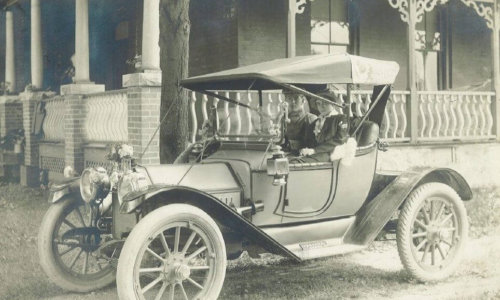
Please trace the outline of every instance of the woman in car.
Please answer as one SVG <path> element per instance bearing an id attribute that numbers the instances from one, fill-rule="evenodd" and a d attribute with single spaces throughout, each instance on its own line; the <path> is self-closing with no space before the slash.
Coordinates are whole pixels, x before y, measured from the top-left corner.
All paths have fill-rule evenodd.
<path id="1" fill-rule="evenodd" d="M 317 99 L 315 103 L 320 114 L 316 120 L 310 125 L 306 131 L 304 141 L 305 147 L 300 150 L 299 162 L 326 162 L 336 160 L 344 157 L 345 152 L 344 145 L 347 141 L 349 137 L 349 118 L 343 113 L 341 109 L 328 102 Z M 329 100 L 336 103 L 341 104 L 340 100 L 332 91 L 326 90 L 318 93 L 318 95 Z"/>

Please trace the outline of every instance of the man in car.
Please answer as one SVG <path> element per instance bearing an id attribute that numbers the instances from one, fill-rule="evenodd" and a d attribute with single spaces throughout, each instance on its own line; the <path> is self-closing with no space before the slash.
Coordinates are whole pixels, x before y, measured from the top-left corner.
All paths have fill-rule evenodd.
<path id="1" fill-rule="evenodd" d="M 299 151 L 300 157 L 296 160 L 299 162 L 326 162 L 340 159 L 346 157 L 346 143 L 349 137 L 349 118 L 343 113 L 341 108 L 334 105 L 328 102 L 317 99 L 315 103 L 320 114 L 316 120 L 310 125 L 306 131 L 305 138 L 305 145 L 307 146 Z M 340 105 L 340 99 L 331 91 L 325 90 L 317 94 Z"/>
<path id="2" fill-rule="evenodd" d="M 306 112 L 305 106 L 307 101 L 304 95 L 289 91 L 284 91 L 285 99 L 288 105 L 288 110 L 290 122 L 287 125 L 285 136 L 285 141 L 284 150 L 293 154 L 297 155 L 300 149 L 306 147 L 305 138 L 307 130 L 317 118 L 313 113 Z"/>

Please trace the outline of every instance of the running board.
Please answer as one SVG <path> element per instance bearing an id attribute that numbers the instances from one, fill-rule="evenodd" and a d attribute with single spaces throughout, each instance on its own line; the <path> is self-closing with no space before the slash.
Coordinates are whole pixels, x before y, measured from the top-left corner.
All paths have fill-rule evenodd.
<path id="1" fill-rule="evenodd" d="M 359 251 L 364 249 L 368 246 L 363 245 L 347 244 L 344 243 L 342 238 L 336 238 L 332 239 L 320 240 L 287 245 L 285 247 L 292 252 L 302 260 L 306 260 L 330 256 L 345 254 L 350 252 Z"/>

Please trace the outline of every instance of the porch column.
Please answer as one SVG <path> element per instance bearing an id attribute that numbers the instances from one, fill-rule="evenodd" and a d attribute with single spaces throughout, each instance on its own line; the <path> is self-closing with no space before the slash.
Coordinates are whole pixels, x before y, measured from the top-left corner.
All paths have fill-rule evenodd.
<path id="1" fill-rule="evenodd" d="M 495 113 L 496 137 L 497 141 L 500 141 L 500 48 L 500 40 L 499 36 L 500 32 L 500 18 L 499 5 L 497 1 L 494 1 L 493 8 L 493 18 L 492 39 L 491 37 L 492 45 L 493 71 L 493 87 L 495 91 Z"/>
<path id="2" fill-rule="evenodd" d="M 288 11 L 287 34 L 287 57 L 295 57 L 296 53 L 296 8 L 297 4 L 296 0 L 288 0 Z"/>
<path id="3" fill-rule="evenodd" d="M 86 83 L 90 82 L 89 69 L 89 35 L 88 12 L 88 0 L 76 0 L 76 4 L 75 19 L 76 22 L 75 27 L 75 72 L 74 83 Z"/>
<path id="4" fill-rule="evenodd" d="M 161 86 L 160 54 L 159 39 L 160 30 L 159 27 L 159 0 L 144 0 L 142 32 L 142 44 L 141 67 L 134 73 L 122 75 L 122 83 L 123 87 L 142 87 L 144 86 L 157 87 Z"/>
<path id="5" fill-rule="evenodd" d="M 35 89 L 41 89 L 43 84 L 43 71 L 42 48 L 42 27 L 40 7 L 40 0 L 31 0 L 31 83 Z"/>
<path id="6" fill-rule="evenodd" d="M 411 143 L 417 143 L 418 127 L 418 98 L 416 86 L 415 65 L 415 35 L 416 35 L 415 31 L 417 14 L 416 7 L 416 0 L 409 0 L 408 3 L 408 69 L 408 89 L 410 92 L 410 139 Z"/>
<path id="7" fill-rule="evenodd" d="M 41 89 L 43 84 L 43 71 L 42 48 L 42 43 L 41 38 L 42 34 L 41 25 L 41 17 L 40 0 L 31 0 L 31 83 L 35 89 Z"/>
<path id="8" fill-rule="evenodd" d="M 5 79 L 7 86 L 7 90 L 11 93 L 15 91 L 16 87 L 15 61 L 14 33 L 13 15 L 12 11 L 8 10 L 6 12 L 6 40 L 5 75 Z"/>
<path id="9" fill-rule="evenodd" d="M 159 36 L 160 32 L 159 27 L 159 0 L 144 0 L 143 15 L 142 42 L 142 70 L 160 70 L 160 57 Z"/>
<path id="10" fill-rule="evenodd" d="M 105 91 L 105 86 L 102 84 L 96 84 L 90 81 L 89 68 L 89 27 L 88 0 L 75 0 L 75 52 L 74 59 L 75 75 L 73 79 L 74 84 L 70 84 L 61 86 L 61 94 L 66 95 L 85 94 L 101 92 Z"/>

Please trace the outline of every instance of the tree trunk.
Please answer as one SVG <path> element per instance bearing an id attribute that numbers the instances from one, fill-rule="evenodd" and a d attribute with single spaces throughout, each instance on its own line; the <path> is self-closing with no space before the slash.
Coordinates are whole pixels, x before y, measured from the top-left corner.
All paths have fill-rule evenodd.
<path id="1" fill-rule="evenodd" d="M 189 46 L 190 25 L 189 16 L 189 4 L 190 0 L 160 0 L 160 64 L 162 71 L 162 84 L 161 97 L 160 120 L 164 117 L 168 110 L 170 111 L 166 119 L 162 124 L 160 130 L 160 159 L 161 163 L 171 163 L 187 147 L 189 138 L 188 117 L 188 95 L 186 90 L 180 87 L 179 82 L 188 76 Z"/>

